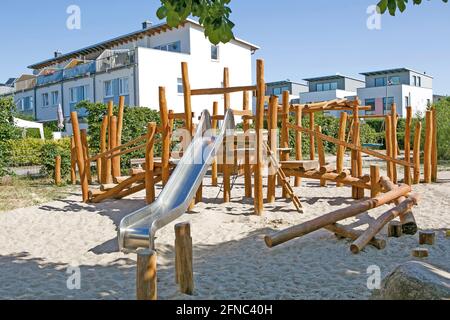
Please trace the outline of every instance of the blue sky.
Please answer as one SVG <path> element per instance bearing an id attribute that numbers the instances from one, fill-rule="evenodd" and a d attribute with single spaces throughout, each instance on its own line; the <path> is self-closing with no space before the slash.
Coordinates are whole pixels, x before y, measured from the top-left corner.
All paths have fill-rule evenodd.
<path id="1" fill-rule="evenodd" d="M 256 54 L 256 58 L 264 58 L 266 62 L 266 77 L 268 81 L 289 79 L 298 82 L 304 78 L 338 73 L 359 77 L 360 72 L 396 67 L 407 67 L 433 75 L 435 79 L 434 88 L 437 94 L 450 94 L 450 71 L 448 34 L 450 30 L 450 5 L 437 0 L 424 2 L 420 7 L 410 5 L 406 13 L 393 17 L 386 15 L 382 17 L 381 30 L 369 30 L 365 24 L 369 16 L 366 12 L 368 5 L 376 4 L 377 0 L 231 0 L 232 19 L 236 24 L 235 35 L 258 45 L 263 48 Z M 159 0 L 134 0 L 130 1 L 108 0 L 39 0 L 9 1 L 2 1 L 0 15 L 0 37 L 2 41 L 0 77 L 0 82 L 28 71 L 25 66 L 50 58 L 55 50 L 67 52 L 139 29 L 141 22 L 147 19 L 157 22 L 155 12 L 159 5 Z M 66 8 L 73 3 L 81 7 L 82 30 L 67 30 L 66 25 Z"/>

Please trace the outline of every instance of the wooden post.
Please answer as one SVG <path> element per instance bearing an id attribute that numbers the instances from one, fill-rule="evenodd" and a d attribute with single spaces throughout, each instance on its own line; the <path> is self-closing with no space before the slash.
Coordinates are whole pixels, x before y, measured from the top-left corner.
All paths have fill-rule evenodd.
<path id="1" fill-rule="evenodd" d="M 117 144 L 117 118 L 118 117 L 114 116 L 110 118 L 110 150 L 115 148 L 117 147 L 116 142 Z M 111 159 L 112 167 L 112 177 L 114 182 L 116 182 L 116 179 L 121 176 L 120 159 L 118 158 L 113 155 L 119 153 L 115 151 L 112 155 Z"/>
<path id="2" fill-rule="evenodd" d="M 175 226 L 175 233 L 176 237 L 175 244 L 175 249 L 176 281 L 179 285 L 181 293 L 189 295 L 192 295 L 194 291 L 193 261 L 193 253 L 191 233 L 191 228 L 189 223 L 180 223 Z"/>
<path id="3" fill-rule="evenodd" d="M 438 137 L 437 122 L 437 110 L 434 106 L 432 109 L 432 143 L 431 154 L 432 152 L 431 159 L 431 178 L 432 182 L 437 182 L 438 168 L 438 146 L 437 141 Z"/>
<path id="4" fill-rule="evenodd" d="M 424 179 L 425 183 L 431 183 L 432 181 L 432 177 L 431 173 L 432 169 L 431 165 L 432 153 L 433 128 L 432 113 L 431 111 L 427 111 L 426 114 L 426 128 L 424 152 Z"/>
<path id="5" fill-rule="evenodd" d="M 230 87 L 229 73 L 229 69 L 226 67 L 224 68 L 223 81 L 223 87 L 226 88 Z M 226 114 L 227 110 L 231 107 L 230 100 L 230 93 L 225 93 L 224 96 L 224 115 Z"/>
<path id="6" fill-rule="evenodd" d="M 77 163 L 79 169 L 80 179 L 82 191 L 82 196 L 83 202 L 88 202 L 89 198 L 89 186 L 88 181 L 85 170 L 85 165 L 82 144 L 77 112 L 71 112 L 71 119 L 73 131 L 73 135 L 76 149 Z"/>
<path id="7" fill-rule="evenodd" d="M 421 141 L 422 123 L 419 121 L 417 121 L 415 129 L 414 144 L 413 154 L 414 170 L 414 178 L 413 183 L 415 184 L 419 184 L 420 182 L 421 171 L 420 164 L 420 155 Z"/>
<path id="8" fill-rule="evenodd" d="M 315 160 L 315 137 L 312 135 L 310 135 L 310 160 Z M 310 130 L 314 131 L 315 129 L 315 114 L 313 111 L 309 113 L 310 119 Z"/>
<path id="9" fill-rule="evenodd" d="M 348 114 L 345 112 L 341 112 L 340 118 L 339 135 L 339 140 L 343 142 L 347 141 L 346 140 L 346 133 Z M 338 146 L 337 149 L 337 156 L 336 165 L 337 173 L 339 174 L 343 172 L 344 166 L 345 147 L 343 146 Z M 343 187 L 343 183 L 337 183 L 337 187 Z"/>
<path id="10" fill-rule="evenodd" d="M 397 132 L 398 120 L 397 107 L 395 103 L 393 103 L 391 107 L 391 122 L 392 120 L 391 129 L 391 154 L 392 158 L 397 159 L 398 155 L 398 145 Z M 397 165 L 394 163 L 392 163 L 392 172 L 393 178 L 392 180 L 396 185 L 398 181 L 397 172 Z"/>
<path id="11" fill-rule="evenodd" d="M 243 127 L 245 138 L 245 145 L 244 149 L 246 150 L 245 153 L 244 175 L 245 183 L 245 198 L 252 198 L 252 174 L 250 156 L 250 151 L 248 150 L 250 147 L 250 141 L 249 137 L 250 131 L 250 121 L 246 117 L 243 121 Z M 246 111 L 250 110 L 249 96 L 247 91 L 243 91 L 243 110 Z"/>
<path id="12" fill-rule="evenodd" d="M 269 141 L 269 147 L 274 156 L 277 157 L 277 134 L 278 128 L 277 124 L 278 106 L 278 96 L 271 96 L 270 98 L 268 114 L 267 123 L 268 121 Z M 269 174 L 268 178 L 267 197 L 267 203 L 275 203 L 276 175 L 276 171 L 272 163 L 273 162 L 269 162 L 268 169 Z"/>
<path id="13" fill-rule="evenodd" d="M 109 123 L 109 116 L 104 116 L 101 128 L 100 141 L 100 152 L 102 153 L 106 152 L 108 148 L 107 141 L 107 134 Z M 111 163 L 104 157 L 100 159 L 101 161 L 101 168 L 100 172 L 101 180 L 101 184 L 107 184 L 112 182 L 107 180 L 109 180 L 109 173 L 111 170 L 110 166 L 107 165 Z"/>
<path id="14" fill-rule="evenodd" d="M 217 157 L 216 157 L 213 162 L 212 165 L 212 186 L 218 186 L 218 170 Z M 213 104 L 213 112 L 212 129 L 216 132 L 218 126 L 218 122 L 216 118 L 214 117 L 218 116 L 218 102 L 215 101 Z"/>
<path id="15" fill-rule="evenodd" d="M 108 118 L 107 116 L 108 122 L 107 134 L 108 136 L 107 149 L 110 150 L 112 149 L 111 145 L 112 141 L 111 136 L 111 120 L 113 116 L 113 101 L 109 101 L 108 104 Z M 105 161 L 107 162 L 106 167 L 106 176 L 107 174 L 106 183 L 110 185 L 113 181 L 112 172 L 112 162 L 111 158 L 109 158 Z"/>
<path id="16" fill-rule="evenodd" d="M 317 140 L 317 146 L 319 159 L 319 163 L 321 168 L 326 166 L 326 160 L 324 148 L 324 142 L 319 137 Z M 319 181 L 322 188 L 327 186 L 327 181 L 323 179 Z M 317 132 L 321 134 L 322 132 L 322 128 L 319 126 L 317 126 L 316 129 Z"/>
<path id="17" fill-rule="evenodd" d="M 379 166 L 373 165 L 370 167 L 371 187 L 371 198 L 375 198 L 376 197 L 381 193 L 380 178 L 380 170 Z"/>
<path id="18" fill-rule="evenodd" d="M 393 237 L 400 238 L 403 234 L 402 228 L 402 224 L 400 222 L 396 221 L 393 221 L 388 224 L 388 237 Z"/>
<path id="19" fill-rule="evenodd" d="M 404 143 L 405 161 L 409 162 L 410 164 L 411 160 L 411 137 L 412 115 L 412 109 L 410 106 L 406 107 L 406 115 L 405 134 Z M 404 169 L 404 182 L 409 185 L 412 185 L 411 167 L 409 166 L 405 166 Z"/>
<path id="20" fill-rule="evenodd" d="M 283 91 L 283 99 L 282 103 L 283 109 L 282 116 L 282 120 L 281 143 L 281 148 L 286 149 L 290 148 L 289 141 L 289 128 L 288 128 L 290 109 L 290 98 L 289 91 Z M 281 161 L 288 161 L 290 158 L 290 152 L 283 151 L 281 154 Z M 283 199 L 288 197 L 288 191 L 283 187 L 282 194 Z M 290 176 L 286 176 L 287 180 L 290 181 Z"/>
<path id="21" fill-rule="evenodd" d="M 419 241 L 420 245 L 434 245 L 436 236 L 435 232 L 431 231 L 420 231 L 419 234 Z"/>
<path id="22" fill-rule="evenodd" d="M 60 186 L 61 184 L 61 156 L 56 156 L 55 161 L 55 184 L 56 186 Z"/>
<path id="23" fill-rule="evenodd" d="M 296 160 L 299 161 L 303 160 L 302 139 L 302 132 L 296 130 L 295 134 L 296 156 Z M 303 111 L 302 106 L 298 106 L 296 110 L 296 124 L 298 127 L 302 127 L 302 125 Z M 300 177 L 295 177 L 295 186 L 300 188 L 301 184 L 302 178 Z"/>
<path id="24" fill-rule="evenodd" d="M 166 96 L 165 87 L 159 87 L 159 102 L 160 112 L 162 131 L 162 160 L 161 158 L 162 166 L 162 183 L 164 187 L 169 180 L 170 170 L 170 146 L 171 128 L 170 128 L 168 112 Z"/>
<path id="25" fill-rule="evenodd" d="M 425 258 L 429 256 L 429 253 L 428 249 L 422 248 L 416 248 L 412 250 L 412 256 L 418 258 Z"/>
<path id="26" fill-rule="evenodd" d="M 264 61 L 258 58 L 257 63 L 257 87 L 256 94 L 257 92 L 256 119 L 255 123 L 256 137 L 256 161 L 254 181 L 255 190 L 254 199 L 255 215 L 262 215 L 264 210 L 263 205 L 263 187 L 262 174 L 263 152 L 263 126 L 264 120 L 265 98 L 265 93 L 266 87 L 264 77 Z"/>
<path id="27" fill-rule="evenodd" d="M 137 300 L 144 301 L 153 300 L 157 300 L 157 256 L 155 252 L 148 249 L 137 251 L 137 265 L 136 286 L 136 290 Z"/>
<path id="28" fill-rule="evenodd" d="M 76 176 L 76 166 L 77 160 L 75 143 L 73 135 L 71 138 L 71 147 L 70 145 L 71 151 L 71 181 L 72 185 L 75 185 L 77 181 Z"/>
<path id="29" fill-rule="evenodd" d="M 120 96 L 119 99 L 119 104 L 117 120 L 117 139 L 116 146 L 121 146 L 122 144 L 123 125 L 124 119 L 124 118 L 125 96 Z M 118 164 L 118 165 L 120 169 L 121 163 L 121 159 L 119 155 L 116 160 Z"/>
<path id="30" fill-rule="evenodd" d="M 154 144 L 156 129 L 156 123 L 149 123 L 147 130 L 147 142 L 146 151 L 145 174 L 146 196 L 146 203 L 151 205 L 155 200 L 155 196 L 154 173 Z"/>
<path id="31" fill-rule="evenodd" d="M 92 184 L 92 180 L 90 164 L 89 157 L 90 159 L 88 143 L 87 130 L 83 128 L 80 132 L 82 145 L 83 149 L 83 155 L 85 163 L 85 170 L 89 184 Z"/>
<path id="32" fill-rule="evenodd" d="M 390 157 L 392 156 L 392 141 L 391 137 L 392 125 L 391 116 L 387 116 L 385 117 L 386 135 L 386 155 Z M 386 166 L 387 164 L 387 174 L 389 178 L 393 181 L 393 166 L 392 162 L 388 161 L 387 160 Z"/>
<path id="33" fill-rule="evenodd" d="M 192 115 L 191 98 L 191 90 L 190 83 L 189 79 L 188 66 L 187 62 L 182 62 L 182 77 L 183 81 L 184 97 L 185 119 L 185 125 L 187 130 L 189 131 L 192 136 L 193 133 Z"/>

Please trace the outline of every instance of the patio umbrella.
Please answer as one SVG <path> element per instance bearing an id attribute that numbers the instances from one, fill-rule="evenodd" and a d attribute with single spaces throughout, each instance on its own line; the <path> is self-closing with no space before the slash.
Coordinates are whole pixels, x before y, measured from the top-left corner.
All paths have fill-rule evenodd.
<path id="1" fill-rule="evenodd" d="M 64 118 L 61 104 L 58 104 L 57 113 L 58 125 L 58 127 L 61 131 L 64 127 Z"/>

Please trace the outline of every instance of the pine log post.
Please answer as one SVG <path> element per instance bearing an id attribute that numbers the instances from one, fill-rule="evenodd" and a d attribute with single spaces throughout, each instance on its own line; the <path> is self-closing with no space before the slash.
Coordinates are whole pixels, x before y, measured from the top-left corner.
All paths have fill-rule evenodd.
<path id="1" fill-rule="evenodd" d="M 146 150 L 145 173 L 146 198 L 147 204 L 152 204 L 155 200 L 155 195 L 154 172 L 154 144 L 156 131 L 157 127 L 156 128 L 156 123 L 149 123 L 147 129 L 147 141 Z"/>
<path id="2" fill-rule="evenodd" d="M 180 292 L 188 295 L 192 295 L 194 291 L 193 259 L 193 253 L 191 233 L 191 227 L 189 223 L 180 223 L 175 226 L 175 233 L 176 237 L 175 244 L 175 248 L 176 282 L 179 284 Z"/>
<path id="3" fill-rule="evenodd" d="M 282 115 L 282 121 L 281 144 L 281 148 L 285 149 L 289 149 L 290 145 L 289 144 L 289 129 L 287 125 L 289 123 L 290 105 L 290 96 L 289 91 L 284 91 L 283 93 L 282 108 L 283 106 Z M 290 152 L 281 152 L 281 161 L 289 161 L 290 157 Z M 282 198 L 288 198 L 288 192 L 283 186 L 282 193 Z M 290 177 L 288 175 L 286 178 L 289 183 Z"/>
<path id="4" fill-rule="evenodd" d="M 352 240 L 355 240 L 361 236 L 363 232 L 362 230 L 355 230 L 345 226 L 338 224 L 333 224 L 325 227 L 328 231 L 333 232 L 336 236 L 340 238 L 344 238 Z M 386 242 L 384 239 L 375 237 L 368 243 L 371 245 L 380 250 L 383 250 L 386 246 Z"/>
<path id="5" fill-rule="evenodd" d="M 89 202 L 89 185 L 85 170 L 85 164 L 82 144 L 77 112 L 71 112 L 71 118 L 73 133 L 74 140 L 76 149 L 76 153 L 77 163 L 79 171 L 81 185 L 82 191 L 82 196 L 83 202 Z"/>
<path id="6" fill-rule="evenodd" d="M 118 117 L 114 116 L 110 118 L 110 150 L 115 149 L 117 146 L 117 118 Z M 121 160 L 116 156 L 115 155 L 119 152 L 113 152 L 111 156 L 112 172 L 113 183 L 114 182 L 116 182 L 116 178 L 120 177 L 121 175 L 121 171 L 120 164 L 121 163 L 116 160 Z"/>
<path id="7" fill-rule="evenodd" d="M 61 184 L 61 155 L 60 157 L 59 155 L 55 157 L 55 175 L 54 180 L 55 178 L 55 184 L 56 186 L 60 186 Z"/>
<path id="8" fill-rule="evenodd" d="M 379 207 L 411 192 L 411 187 L 407 185 L 402 185 L 394 190 L 378 196 L 378 197 L 358 202 L 346 208 L 340 209 L 304 223 L 278 232 L 265 238 L 266 245 L 271 248 L 291 240 L 305 235 L 340 221 L 357 215 L 372 209 Z M 369 240 L 373 238 L 372 236 Z"/>
<path id="9" fill-rule="evenodd" d="M 404 145 L 405 159 L 409 164 L 411 161 L 411 137 L 412 115 L 412 107 L 408 106 L 406 109 L 406 117 Z M 411 167 L 409 166 L 405 166 L 404 169 L 404 182 L 409 185 L 412 185 Z"/>
<path id="10" fill-rule="evenodd" d="M 268 121 L 269 141 L 269 152 L 272 152 L 275 157 L 277 157 L 277 140 L 278 128 L 277 124 L 278 106 L 278 96 L 271 96 L 270 98 L 267 123 Z M 271 161 L 269 161 L 268 170 L 269 174 L 268 176 L 267 199 L 267 203 L 275 203 L 276 175 L 276 170 L 273 165 Z"/>
<path id="11" fill-rule="evenodd" d="M 391 116 L 386 116 L 385 119 L 385 124 L 386 128 L 385 129 L 386 133 L 385 137 L 386 145 L 386 155 L 390 157 L 392 156 L 392 137 L 391 139 L 392 131 L 392 125 Z M 387 161 L 386 166 L 387 164 L 387 174 L 390 180 L 393 181 L 393 164 L 391 161 Z"/>
<path id="12" fill-rule="evenodd" d="M 437 110 L 434 106 L 432 109 L 432 141 L 431 154 L 432 152 L 431 159 L 431 178 L 432 182 L 437 182 L 438 168 L 438 149 L 437 140 L 438 136 L 437 123 Z"/>
<path id="13" fill-rule="evenodd" d="M 429 256 L 429 253 L 428 249 L 422 248 L 416 248 L 412 250 L 412 256 L 418 258 L 425 258 Z"/>
<path id="14" fill-rule="evenodd" d="M 170 175 L 170 149 L 171 131 L 168 111 L 167 104 L 165 87 L 159 87 L 159 102 L 161 122 L 162 134 L 162 157 L 161 161 L 162 169 L 162 183 L 164 187 L 167 183 Z"/>
<path id="15" fill-rule="evenodd" d="M 137 252 L 137 265 L 136 286 L 136 290 L 137 300 L 144 301 L 157 300 L 157 257 L 156 252 L 148 249 L 144 249 Z"/>
<path id="16" fill-rule="evenodd" d="M 340 141 L 345 142 L 346 140 L 346 130 L 347 126 L 348 114 L 345 112 L 341 112 L 340 117 L 339 131 L 339 135 L 338 137 Z M 343 146 L 338 146 L 337 149 L 336 169 L 338 174 L 342 173 L 344 169 L 344 163 L 345 149 L 347 149 Z M 343 183 L 337 183 L 336 187 L 343 187 Z"/>
<path id="17" fill-rule="evenodd" d="M 380 176 L 380 170 L 379 166 L 373 165 L 370 168 L 370 173 L 371 193 L 371 198 L 375 198 L 376 197 L 381 193 Z"/>
<path id="18" fill-rule="evenodd" d="M 108 148 L 107 141 L 107 134 L 109 122 L 109 118 L 106 115 L 103 119 L 101 127 L 100 138 L 100 151 L 102 154 L 106 152 Z M 101 163 L 101 169 L 99 173 L 101 178 L 100 179 L 101 184 L 106 184 L 111 182 L 112 181 L 108 181 L 109 177 L 109 173 L 111 168 L 107 165 L 111 163 L 106 159 L 107 158 L 103 157 L 99 159 Z"/>
<path id="19" fill-rule="evenodd" d="M 420 198 L 416 195 L 410 195 L 408 198 L 395 208 L 391 209 L 385 213 L 372 223 L 366 231 L 351 245 L 350 249 L 352 253 L 357 254 L 365 248 L 365 247 L 370 241 L 374 237 L 382 230 L 384 226 L 397 217 L 411 210 L 418 202 Z M 400 186 L 397 190 L 401 188 Z"/>
<path id="20" fill-rule="evenodd" d="M 310 135 L 310 160 L 315 160 L 315 137 L 312 135 Z M 314 131 L 315 129 L 315 115 L 314 111 L 311 111 L 309 114 L 310 126 L 310 130 Z"/>
<path id="21" fill-rule="evenodd" d="M 429 231 L 420 231 L 419 234 L 419 241 L 420 245 L 431 245 L 431 246 L 435 244 L 436 235 L 435 232 Z"/>
<path id="22" fill-rule="evenodd" d="M 125 98 L 124 96 L 120 96 L 119 98 L 119 102 L 117 120 L 116 146 L 121 146 L 122 144 L 123 125 L 124 119 Z M 119 155 L 118 157 L 114 158 L 117 163 L 119 168 L 121 167 L 121 159 Z"/>
<path id="23" fill-rule="evenodd" d="M 106 149 L 110 150 L 112 149 L 111 145 L 113 140 L 111 138 L 111 130 L 112 132 L 111 123 L 113 115 L 113 110 L 114 108 L 113 101 L 109 101 L 108 104 L 108 128 L 107 130 L 108 140 L 107 144 L 108 148 Z M 107 171 L 106 169 L 107 178 L 106 183 L 109 184 L 113 183 L 112 170 L 112 162 L 111 158 L 108 157 L 107 161 L 106 159 L 107 165 Z"/>
<path id="24" fill-rule="evenodd" d="M 321 168 L 324 168 L 326 165 L 326 160 L 324 147 L 324 143 L 322 139 L 318 138 L 317 141 L 317 145 L 319 160 L 319 164 Z M 323 179 L 321 179 L 320 182 L 320 186 L 322 187 L 326 187 L 327 185 L 327 181 Z M 322 130 L 321 126 L 317 126 L 315 131 L 321 134 L 322 132 Z"/>
<path id="25" fill-rule="evenodd" d="M 266 89 L 264 77 L 264 61 L 258 58 L 257 63 L 257 88 L 256 92 L 257 96 L 256 113 L 255 125 L 256 135 L 256 165 L 254 171 L 254 206 L 255 214 L 259 216 L 263 214 L 264 207 L 263 206 L 263 179 L 262 181 L 263 147 L 264 140 L 263 133 L 264 114 L 265 104 L 265 91 Z"/>
<path id="26" fill-rule="evenodd" d="M 388 237 L 393 237 L 400 238 L 403 234 L 402 228 L 402 224 L 398 221 L 393 221 L 388 224 Z"/>
<path id="27" fill-rule="evenodd" d="M 397 159 L 398 155 L 398 141 L 397 136 L 398 118 L 397 107 L 395 103 L 394 102 L 391 106 L 391 122 L 392 120 L 391 129 L 391 154 L 392 158 Z M 397 170 L 397 166 L 394 162 L 392 165 L 392 170 L 393 178 L 392 180 L 396 185 L 398 181 Z"/>
<path id="28" fill-rule="evenodd" d="M 424 182 L 427 183 L 431 183 L 432 181 L 432 177 L 431 173 L 432 169 L 431 165 L 432 153 L 433 128 L 432 113 L 431 111 L 427 111 L 426 114 L 426 132 L 425 136 L 424 155 Z"/>
<path id="29" fill-rule="evenodd" d="M 411 210 L 409 211 L 408 211 L 404 214 L 400 215 L 400 219 L 402 226 L 402 233 L 405 234 L 410 235 L 414 235 L 418 232 L 418 227 L 414 216 Z M 388 179 L 384 177 L 380 179 L 380 183 L 383 188 L 387 191 L 391 191 L 397 187 L 393 182 Z M 395 200 L 395 204 L 398 205 L 407 199 L 405 197 L 401 197 Z"/>
<path id="30" fill-rule="evenodd" d="M 356 107 L 358 106 L 354 106 L 353 109 L 352 125 L 351 132 L 352 142 L 354 145 L 358 145 L 359 119 L 359 108 Z M 360 174 L 358 170 L 358 154 L 356 150 L 351 150 L 351 171 L 352 177 L 358 178 L 359 174 Z M 358 190 L 356 187 L 352 187 L 352 198 L 354 199 L 358 199 Z"/>
<path id="31" fill-rule="evenodd" d="M 71 138 L 71 146 L 70 144 L 71 152 L 71 181 L 72 185 L 76 185 L 77 180 L 76 171 L 76 167 L 77 159 L 75 143 L 73 135 Z"/>
<path id="32" fill-rule="evenodd" d="M 88 139 L 87 130 L 85 129 L 81 129 L 83 130 L 80 130 L 81 139 L 83 150 L 83 155 L 85 163 L 85 170 L 89 184 L 92 184 L 92 178 L 90 164 L 89 158 L 90 158 L 89 152 Z"/>
<path id="33" fill-rule="evenodd" d="M 250 149 L 250 140 L 249 136 L 250 132 L 250 124 L 249 120 L 245 118 L 243 121 L 243 127 L 245 138 L 245 145 L 244 149 L 246 150 L 245 153 L 244 174 L 245 186 L 245 198 L 252 198 L 252 174 L 250 154 L 249 147 Z M 249 111 L 250 109 L 249 96 L 247 91 L 243 91 L 243 111 Z"/>
<path id="34" fill-rule="evenodd" d="M 218 186 L 218 169 L 217 158 L 216 156 L 212 164 L 212 186 Z M 218 121 L 216 117 L 218 116 L 218 106 L 219 108 L 218 102 L 215 101 L 213 104 L 213 113 L 212 126 L 212 130 L 216 133 L 218 126 Z"/>
<path id="35" fill-rule="evenodd" d="M 414 142 L 413 156 L 414 168 L 414 178 L 413 183 L 415 184 L 419 184 L 421 175 L 420 161 L 421 139 L 422 127 L 422 123 L 419 121 L 417 121 L 415 129 Z"/>
<path id="36" fill-rule="evenodd" d="M 295 135 L 296 160 L 299 161 L 303 160 L 303 154 L 302 145 L 303 147 L 302 138 L 302 132 L 296 130 Z M 295 113 L 296 119 L 296 125 L 299 127 L 303 127 L 302 121 L 303 117 L 303 108 L 302 106 L 298 106 Z M 301 185 L 301 181 L 302 181 L 301 177 L 295 177 L 295 187 L 300 187 Z"/>

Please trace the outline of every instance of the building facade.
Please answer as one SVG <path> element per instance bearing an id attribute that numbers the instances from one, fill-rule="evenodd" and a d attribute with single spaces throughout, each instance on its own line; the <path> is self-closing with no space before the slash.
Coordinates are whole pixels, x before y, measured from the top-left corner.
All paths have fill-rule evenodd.
<path id="1" fill-rule="evenodd" d="M 290 101 L 295 103 L 301 93 L 308 92 L 308 86 L 304 84 L 299 83 L 290 81 L 289 79 L 285 81 L 272 82 L 266 83 L 266 96 L 274 95 L 278 96 L 281 102 L 283 92 L 288 91 L 290 95 Z"/>
<path id="2" fill-rule="evenodd" d="M 16 80 L 14 98 L 19 110 L 27 114 L 33 115 L 37 121 L 43 122 L 56 120 L 58 105 L 61 105 L 65 118 L 69 118 L 71 111 L 78 111 L 81 117 L 85 114 L 85 110 L 75 110 L 75 106 L 83 100 L 106 103 L 111 100 L 117 103 L 120 96 L 125 96 L 126 105 L 141 106 L 159 110 L 158 87 L 165 86 L 169 108 L 177 112 L 184 112 L 183 91 L 181 72 L 181 62 L 188 62 L 191 88 L 223 87 L 223 68 L 228 67 L 230 71 L 230 86 L 252 85 L 252 55 L 259 47 L 237 38 L 228 43 L 214 46 L 204 37 L 204 30 L 195 20 L 187 20 L 177 28 L 171 28 L 165 24 L 155 25 L 145 22 L 141 30 L 82 49 L 66 54 L 55 53 L 54 58 L 29 66 L 33 71 L 33 75 L 24 75 Z M 223 96 L 202 97 L 193 97 L 192 105 L 193 111 L 198 114 L 205 109 L 211 109 L 214 101 L 223 102 Z M 232 95 L 230 103 L 241 106 L 243 98 Z"/>

